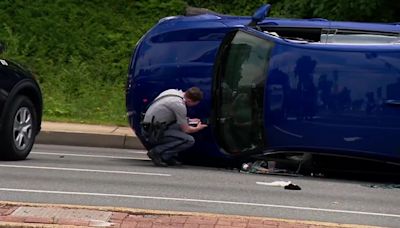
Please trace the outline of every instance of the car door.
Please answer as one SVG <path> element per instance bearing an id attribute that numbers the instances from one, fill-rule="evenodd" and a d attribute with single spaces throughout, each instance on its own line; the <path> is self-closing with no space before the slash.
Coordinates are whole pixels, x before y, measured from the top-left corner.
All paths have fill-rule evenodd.
<path id="1" fill-rule="evenodd" d="M 264 94 L 268 68 L 269 57 L 274 45 L 274 43 L 257 34 L 257 31 L 250 29 L 247 30 L 239 29 L 227 35 L 220 48 L 216 64 L 216 74 L 214 78 L 214 112 L 213 116 L 216 124 L 215 128 L 218 142 L 224 151 L 234 155 L 249 153 L 262 150 L 265 144 L 264 113 Z"/>

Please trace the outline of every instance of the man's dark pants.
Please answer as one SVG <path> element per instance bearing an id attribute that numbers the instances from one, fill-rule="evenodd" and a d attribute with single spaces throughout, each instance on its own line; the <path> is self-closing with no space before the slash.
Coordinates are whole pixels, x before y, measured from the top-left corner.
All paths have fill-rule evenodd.
<path id="1" fill-rule="evenodd" d="M 177 157 L 179 152 L 183 151 L 193 146 L 194 142 L 195 142 L 194 137 L 186 133 L 181 130 L 179 124 L 173 124 L 167 128 L 164 132 L 162 136 L 155 145 L 151 148 L 151 152 L 156 154 L 160 156 L 163 161 L 168 161 Z"/>

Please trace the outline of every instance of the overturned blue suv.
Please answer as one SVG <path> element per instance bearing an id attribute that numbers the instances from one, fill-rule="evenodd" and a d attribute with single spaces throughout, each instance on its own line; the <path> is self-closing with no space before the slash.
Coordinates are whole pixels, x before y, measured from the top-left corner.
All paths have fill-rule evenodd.
<path id="1" fill-rule="evenodd" d="M 161 91 L 172 88 L 185 89 L 196 86 L 204 90 L 204 98 L 198 106 L 188 109 L 189 116 L 207 121 L 209 128 L 193 135 L 196 140 L 195 145 L 181 155 L 198 155 L 193 161 L 206 157 L 211 161 L 221 157 L 242 159 L 251 156 L 283 156 L 292 157 L 292 153 L 308 153 L 312 155 L 357 158 L 382 162 L 400 164 L 400 26 L 395 23 L 370 23 L 331 21 L 318 18 L 312 19 L 268 18 L 270 5 L 263 5 L 251 16 L 229 16 L 206 11 L 184 16 L 173 16 L 162 19 L 140 39 L 134 50 L 127 80 L 126 103 L 130 124 L 142 142 L 143 137 L 140 131 L 140 114 Z"/>

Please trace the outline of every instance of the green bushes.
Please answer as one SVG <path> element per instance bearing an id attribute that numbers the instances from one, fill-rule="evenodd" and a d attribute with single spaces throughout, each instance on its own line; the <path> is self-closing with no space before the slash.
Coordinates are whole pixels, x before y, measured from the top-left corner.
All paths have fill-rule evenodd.
<path id="1" fill-rule="evenodd" d="M 353 21 L 389 22 L 395 22 L 400 20 L 400 14 L 397 13 L 400 9 L 400 5 L 391 0 L 354 0 L 350 1 L 346 0 L 334 0 L 336 1 L 328 0 L 272 0 L 271 2 L 274 7 L 274 15 L 307 18 L 325 18 L 330 20 Z"/>
<path id="2" fill-rule="evenodd" d="M 186 0 L 187 4 L 191 6 L 206 8 L 219 13 L 237 15 L 252 15 L 253 12 L 259 7 L 263 4 L 267 3 L 269 1 L 261 0 L 244 1 L 242 0 L 190 0 Z"/>
<path id="3" fill-rule="evenodd" d="M 166 16 L 183 14 L 187 5 L 206 8 L 222 13 L 238 15 L 251 15 L 253 11 L 266 1 L 259 0 L 249 1 L 237 0 L 167 0 L 50 0 L 1 0 L 0 5 L 0 41 L 6 45 L 6 51 L 2 56 L 16 60 L 29 68 L 37 77 L 43 91 L 44 101 L 44 120 L 96 123 L 126 125 L 124 88 L 130 56 L 136 42 L 143 34 L 161 18 Z M 302 17 L 324 17 L 329 19 L 329 12 L 334 19 L 346 19 L 346 11 L 348 17 L 356 19 L 375 19 L 382 16 L 382 20 L 389 20 L 394 17 L 398 6 L 387 0 L 367 0 L 356 0 L 349 2 L 342 0 L 332 8 L 332 1 L 326 0 L 319 1 L 315 0 L 270 0 L 273 5 L 271 15 Z M 358 7 L 364 9 L 352 13 Z M 381 10 L 386 10 L 384 15 Z M 378 5 L 378 1 L 384 2 Z"/>
<path id="4" fill-rule="evenodd" d="M 130 1 L 126 0 L 114 1 L 93 0 L 89 1 L 69 0 L 5 0 L 0 2 L 0 41 L 6 44 L 7 49 L 3 56 L 16 60 L 29 68 L 35 73 L 43 90 L 44 102 L 44 120 L 98 123 L 126 125 L 124 89 L 129 60 L 133 48 L 138 39 L 160 18 L 168 15 L 182 13 L 185 7 L 185 3 L 178 0 L 165 2 L 160 0 L 142 1 Z"/>

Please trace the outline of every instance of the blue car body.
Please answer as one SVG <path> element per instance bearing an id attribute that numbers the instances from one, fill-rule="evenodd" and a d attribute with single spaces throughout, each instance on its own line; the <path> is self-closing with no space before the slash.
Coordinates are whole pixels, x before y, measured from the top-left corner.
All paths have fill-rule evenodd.
<path id="1" fill-rule="evenodd" d="M 393 24 L 345 22 L 336 22 L 323 19 L 284 19 L 267 17 L 255 22 L 253 17 L 229 16 L 209 13 L 192 16 L 175 16 L 162 19 L 139 40 L 134 50 L 130 64 L 126 92 L 126 104 L 130 124 L 141 140 L 140 114 L 161 91 L 171 88 L 186 89 L 192 86 L 199 86 L 204 92 L 205 98 L 199 105 L 188 110 L 189 116 L 208 120 L 210 125 L 206 130 L 195 134 L 196 144 L 188 153 L 194 155 L 218 158 L 231 158 L 278 152 L 303 151 L 321 154 L 362 158 L 400 163 L 400 26 Z"/>

